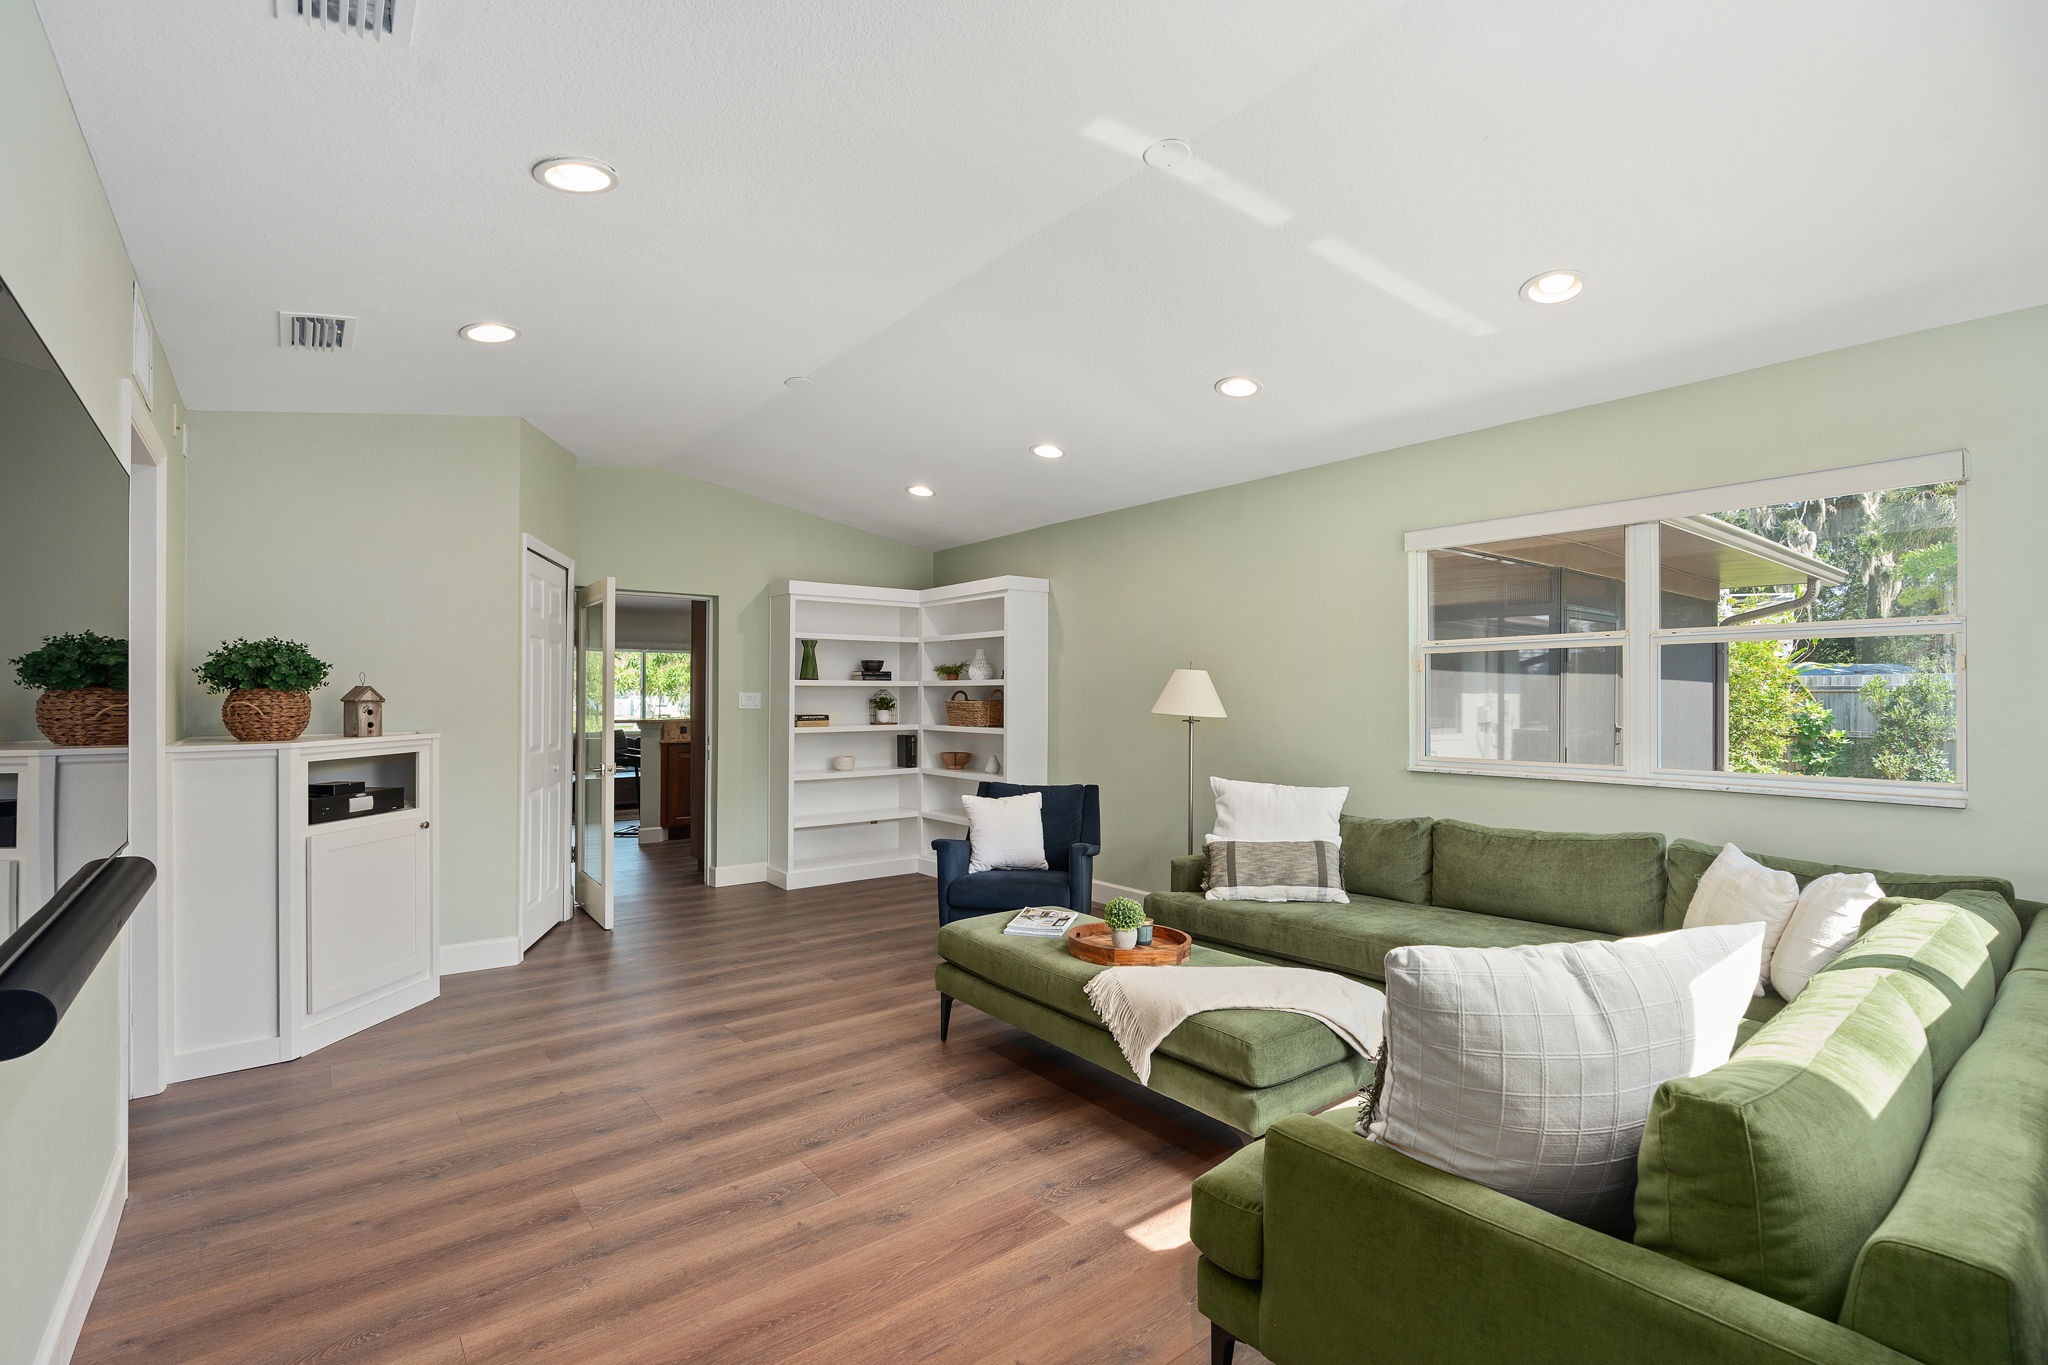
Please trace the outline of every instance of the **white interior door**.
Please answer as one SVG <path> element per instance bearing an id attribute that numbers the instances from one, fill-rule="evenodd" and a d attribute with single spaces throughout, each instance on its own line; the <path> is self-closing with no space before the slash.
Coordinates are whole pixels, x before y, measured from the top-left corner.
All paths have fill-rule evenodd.
<path id="1" fill-rule="evenodd" d="M 616 579 L 607 578 L 578 590 L 578 703 L 575 742 L 577 801 L 576 901 L 598 925 L 609 930 L 613 925 L 614 729 L 612 706 L 616 644 Z"/>
<path id="2" fill-rule="evenodd" d="M 573 826 L 571 815 L 572 726 L 578 723 L 569 693 L 574 670 L 570 653 L 570 574 L 566 566 L 530 549 L 525 552 L 523 588 L 521 886 L 520 945 L 522 951 L 573 912 L 570 881 Z"/>

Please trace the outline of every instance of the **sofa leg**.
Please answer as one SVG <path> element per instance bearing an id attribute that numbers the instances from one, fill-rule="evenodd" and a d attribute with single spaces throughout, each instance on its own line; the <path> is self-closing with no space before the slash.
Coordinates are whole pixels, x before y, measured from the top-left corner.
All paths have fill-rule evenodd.
<path id="1" fill-rule="evenodd" d="M 942 993 L 940 997 L 940 1017 L 939 1038 L 941 1042 L 946 1042 L 949 1030 L 951 1013 L 954 1002 L 953 998 Z"/>
<path id="2" fill-rule="evenodd" d="M 1232 1365 L 1237 1339 L 1219 1325 L 1212 1323 L 1210 1335 L 1210 1365 Z"/>

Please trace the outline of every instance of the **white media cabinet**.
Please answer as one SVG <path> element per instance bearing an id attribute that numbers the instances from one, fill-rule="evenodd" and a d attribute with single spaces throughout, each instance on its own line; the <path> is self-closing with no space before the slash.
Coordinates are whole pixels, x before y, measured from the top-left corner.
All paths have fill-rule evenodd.
<path id="1" fill-rule="evenodd" d="M 772 598 L 774 767 L 768 881 L 792 889 L 934 870 L 931 839 L 966 835 L 960 798 L 986 779 L 1039 785 L 1047 781 L 1049 583 L 1045 579 L 1008 576 L 922 590 L 792 581 L 777 584 Z M 956 690 L 983 701 L 1001 688 L 1006 722 L 999 728 L 947 725 L 946 701 Z M 988 680 L 941 681 L 933 666 L 971 660 L 978 649 L 985 653 L 996 675 Z M 891 691 L 899 700 L 896 725 L 871 725 L 868 699 L 875 691 Z M 851 679 L 863 659 L 880 659 L 895 676 L 887 683 Z M 818 679 L 799 679 L 803 639 L 817 641 Z M 897 737 L 915 735 L 919 764 L 909 769 L 897 764 Z M 948 750 L 971 755 L 964 770 L 948 771 L 937 756 Z M 797 714 L 827 715 L 830 725 L 797 729 Z M 841 755 L 855 760 L 851 771 L 831 766 Z M 986 771 L 989 758 L 999 760 L 1000 773 Z"/>
<path id="2" fill-rule="evenodd" d="M 0 798 L 17 802 L 16 837 L 0 845 L 0 938 L 11 931 L 55 894 L 57 888 L 90 859 L 107 855 L 124 841 L 127 822 L 127 750 L 122 747 L 61 747 L 38 741 L 0 747 Z"/>
<path id="3" fill-rule="evenodd" d="M 171 1082 L 298 1058 L 432 999 L 439 994 L 437 856 L 438 735 L 418 733 L 359 738 L 313 737 L 285 743 L 246 743 L 223 737 L 180 741 L 167 749 L 172 796 L 170 873 L 174 887 L 168 1008 Z M 308 823 L 308 784 L 342 779 L 407 789 L 404 809 L 316 824 Z"/>

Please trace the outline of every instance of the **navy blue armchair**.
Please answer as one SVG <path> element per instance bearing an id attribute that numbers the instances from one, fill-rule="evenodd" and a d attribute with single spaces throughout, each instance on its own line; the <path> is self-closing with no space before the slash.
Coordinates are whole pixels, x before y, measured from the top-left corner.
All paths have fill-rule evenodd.
<path id="1" fill-rule="evenodd" d="M 970 845 L 967 839 L 938 839 L 931 844 L 937 856 L 937 889 L 940 924 L 969 916 L 1041 906 L 1057 906 L 1087 912 L 1091 906 L 1092 860 L 1100 851 L 1099 786 L 1032 786 L 982 781 L 976 794 L 987 798 L 1041 793 L 1046 870 L 1002 869 L 970 874 Z"/>

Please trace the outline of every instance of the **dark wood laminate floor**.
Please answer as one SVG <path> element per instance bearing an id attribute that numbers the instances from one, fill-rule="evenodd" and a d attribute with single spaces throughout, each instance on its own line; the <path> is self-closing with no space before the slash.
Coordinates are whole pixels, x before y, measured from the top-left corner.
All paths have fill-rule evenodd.
<path id="1" fill-rule="evenodd" d="M 761 885 L 713 890 L 666 876 L 668 848 L 620 842 L 619 928 L 609 936 L 581 918 L 550 932 L 518 967 L 448 978 L 441 1000 L 298 1062 L 177 1085 L 133 1106 L 131 1199 L 75 1359 L 83 1365 L 111 1362 L 408 1362 L 465 1365 L 510 1361 L 843 1365 L 907 1361 L 1202 1365 L 1207 1329 L 1192 1307 L 1194 1253 L 1185 1241 L 1188 1182 L 1228 1153 L 1221 1129 L 962 1006 L 947 1045 L 936 1042 L 930 880 L 906 877 L 788 894 Z"/>

